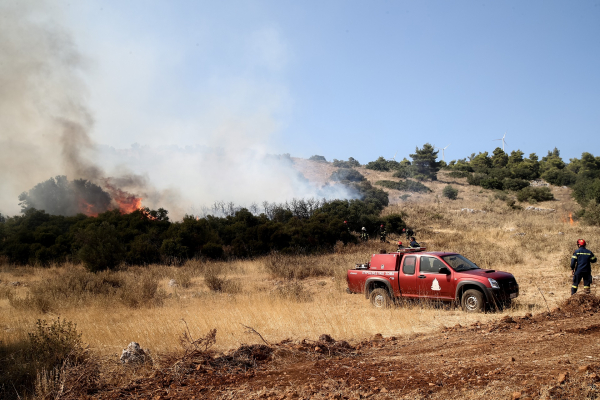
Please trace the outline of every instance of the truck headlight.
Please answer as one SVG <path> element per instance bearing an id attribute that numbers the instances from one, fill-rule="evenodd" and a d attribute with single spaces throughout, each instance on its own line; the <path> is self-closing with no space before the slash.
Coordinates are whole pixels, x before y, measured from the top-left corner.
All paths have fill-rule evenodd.
<path id="1" fill-rule="evenodd" d="M 492 288 L 494 288 L 499 289 L 500 287 L 500 286 L 496 280 L 491 278 L 488 278 L 488 280 Z"/>

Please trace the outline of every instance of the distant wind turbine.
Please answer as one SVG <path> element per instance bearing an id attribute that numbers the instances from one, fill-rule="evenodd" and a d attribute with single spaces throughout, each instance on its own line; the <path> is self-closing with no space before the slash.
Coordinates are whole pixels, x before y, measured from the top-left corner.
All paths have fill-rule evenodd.
<path id="1" fill-rule="evenodd" d="M 437 149 L 442 151 L 442 158 L 445 163 L 445 156 L 444 152 L 447 147 L 449 147 L 450 144 L 445 147 L 443 148 L 436 147 Z"/>
<path id="2" fill-rule="evenodd" d="M 496 141 L 501 140 L 502 142 L 502 149 L 504 152 L 505 148 L 505 141 L 506 131 L 504 135 L 502 138 L 498 139 L 494 139 L 493 141 Z"/>
<path id="3" fill-rule="evenodd" d="M 398 152 L 398 150 L 394 155 L 392 159 L 392 161 L 395 161 L 395 158 Z"/>

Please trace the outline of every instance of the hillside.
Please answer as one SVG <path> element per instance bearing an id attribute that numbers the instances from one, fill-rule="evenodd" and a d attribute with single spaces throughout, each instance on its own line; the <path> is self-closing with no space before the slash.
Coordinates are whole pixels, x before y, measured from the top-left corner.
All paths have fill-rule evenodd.
<path id="1" fill-rule="evenodd" d="M 190 260 L 181 265 L 151 265 L 93 274 L 74 264 L 56 264 L 48 268 L 2 265 L 0 272 L 0 358 L 20 361 L 10 349 L 26 347 L 36 319 L 55 320 L 57 316 L 75 323 L 99 374 L 88 394 L 98 398 L 313 398 L 502 398 L 522 391 L 522 398 L 571 398 L 569 393 L 581 393 L 600 371 L 587 345 L 597 334 L 597 302 L 586 308 L 568 302 L 570 282 L 569 260 L 577 239 L 583 237 L 598 254 L 599 231 L 569 218 L 578 208 L 567 188 L 551 187 L 556 200 L 513 208 L 506 203 L 513 195 L 467 185 L 463 179 L 452 179 L 440 171 L 437 182 L 424 182 L 433 192 L 424 194 L 389 191 L 391 203 L 383 213 L 401 213 L 407 224 L 415 230 L 419 241 L 431 250 L 459 251 L 482 267 L 512 272 L 520 285 L 520 295 L 508 310 L 470 315 L 453 306 L 442 307 L 429 303 L 410 303 L 387 310 L 374 310 L 363 296 L 345 294 L 345 271 L 381 249 L 393 252 L 398 236 L 392 235 L 384 245 L 375 240 L 359 245 L 338 243 L 334 253 L 321 255 L 272 255 L 226 261 Z M 219 367 L 199 354 L 192 369 L 173 366 L 182 356 L 181 340 L 185 331 L 195 338 L 203 337 L 216 328 L 216 340 L 209 358 L 225 363 Z M 117 362 L 122 349 L 133 340 L 149 351 L 155 363 L 132 369 Z M 331 165 L 304 160 L 295 164 L 311 181 L 324 182 L 334 169 Z M 7 385 L 21 382 L 11 376 L 21 370 L 7 362 L 0 385 L 6 397 L 17 398 Z M 360 170 L 371 182 L 392 178 L 390 173 Z M 458 200 L 449 200 L 441 195 L 447 183 L 459 189 Z M 86 385 L 74 382 L 69 390 L 72 398 L 81 396 Z M 322 334 L 347 342 L 349 346 L 323 343 Z M 227 363 L 239 357 L 246 360 L 234 368 Z M 558 386 L 558 374 L 568 372 L 568 378 Z M 48 380 L 49 397 L 57 388 Z M 558 307 L 567 311 L 553 311 L 551 317 L 545 312 Z M 591 369 L 579 372 L 578 367 L 589 364 Z M 259 346 L 266 344 L 257 333 L 269 343 L 270 350 Z M 598 293 L 594 282 L 591 293 Z"/>

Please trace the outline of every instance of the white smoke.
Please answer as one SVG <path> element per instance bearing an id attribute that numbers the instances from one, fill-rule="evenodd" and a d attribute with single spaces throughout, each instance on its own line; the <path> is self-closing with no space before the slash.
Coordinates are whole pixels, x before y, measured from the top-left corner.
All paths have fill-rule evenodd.
<path id="1" fill-rule="evenodd" d="M 285 87 L 277 83 L 238 77 L 216 76 L 211 78 L 211 90 L 198 99 L 193 118 L 183 119 L 162 114 L 157 117 L 133 104 L 126 114 L 140 123 L 126 128 L 134 126 L 146 128 L 148 133 L 137 131 L 131 137 L 148 138 L 148 142 L 169 142 L 172 137 L 194 139 L 194 147 L 160 146 L 135 146 L 124 151 L 97 145 L 91 138 L 113 137 L 124 128 L 101 122 L 94 128 L 94 109 L 113 110 L 116 106 L 105 93 L 100 97 L 109 107 L 90 100 L 85 82 L 90 80 L 85 65 L 93 65 L 94 56 L 102 60 L 101 55 L 92 54 L 87 59 L 81 56 L 58 10 L 45 3 L 6 0 L 0 3 L 0 150 L 0 213 L 12 215 L 19 213 L 18 194 L 53 176 L 66 175 L 70 180 L 84 178 L 102 186 L 105 182 L 142 197 L 143 206 L 166 208 L 175 219 L 218 201 L 233 202 L 240 205 L 264 202 L 281 202 L 294 198 L 351 198 L 352 194 L 342 186 L 321 188 L 307 181 L 288 163 L 267 155 L 273 152 L 268 144 L 281 127 L 281 122 L 274 116 L 285 112 L 289 104 Z M 275 31 L 268 28 L 251 35 L 247 47 L 258 56 L 256 64 L 273 71 L 282 69 L 285 64 L 285 47 Z M 118 82 L 127 82 L 127 76 L 118 76 Z M 121 112 L 111 123 L 124 118 Z M 112 132 L 102 132 L 110 126 Z"/>

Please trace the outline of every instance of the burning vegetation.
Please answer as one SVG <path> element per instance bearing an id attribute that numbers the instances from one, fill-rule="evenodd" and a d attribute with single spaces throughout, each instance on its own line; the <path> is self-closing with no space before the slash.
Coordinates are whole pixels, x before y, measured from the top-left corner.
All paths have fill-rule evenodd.
<path id="1" fill-rule="evenodd" d="M 66 176 L 59 176 L 40 183 L 27 192 L 23 192 L 19 197 L 22 213 L 29 209 L 43 210 L 52 215 L 73 216 L 79 214 L 96 217 L 101 213 L 111 210 L 118 210 L 123 214 L 127 214 L 142 208 L 141 198 L 120 189 L 110 183 L 110 179 L 105 179 L 102 187 L 84 179 L 68 180 Z"/>

